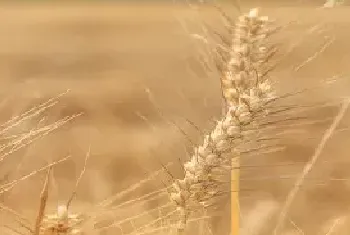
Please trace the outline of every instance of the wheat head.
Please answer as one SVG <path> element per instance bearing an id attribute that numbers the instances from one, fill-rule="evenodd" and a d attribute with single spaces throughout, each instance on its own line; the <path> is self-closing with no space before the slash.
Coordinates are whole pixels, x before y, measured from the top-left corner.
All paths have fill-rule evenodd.
<path id="1" fill-rule="evenodd" d="M 230 47 L 228 48 L 229 58 L 225 64 L 222 79 L 222 87 L 228 110 L 224 116 L 217 122 L 215 127 L 211 133 L 204 136 L 203 144 L 196 148 L 189 161 L 184 164 L 184 178 L 173 182 L 170 194 L 171 201 L 174 201 L 181 217 L 178 228 L 179 231 L 184 231 L 188 217 L 190 213 L 190 205 L 197 204 L 203 206 L 207 205 L 216 194 L 220 192 L 220 187 L 223 175 L 227 174 L 231 166 L 231 161 L 235 162 L 239 158 L 239 154 L 235 150 L 235 145 L 242 139 L 244 127 L 254 122 L 255 113 L 260 112 L 270 100 L 274 98 L 274 94 L 269 81 L 266 76 L 266 63 L 270 55 L 271 51 L 267 44 L 269 33 L 269 22 L 267 17 L 262 17 L 258 15 L 258 9 L 251 9 L 248 14 L 241 15 L 234 27 Z"/>

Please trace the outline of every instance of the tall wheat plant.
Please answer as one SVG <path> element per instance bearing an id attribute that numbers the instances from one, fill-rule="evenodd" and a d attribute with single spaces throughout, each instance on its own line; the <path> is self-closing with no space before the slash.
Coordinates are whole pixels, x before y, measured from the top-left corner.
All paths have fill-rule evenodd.
<path id="1" fill-rule="evenodd" d="M 204 206 L 209 205 L 222 190 L 223 181 L 226 175 L 231 171 L 231 209 L 232 235 L 239 234 L 239 180 L 240 154 L 236 148 L 243 140 L 248 131 L 254 129 L 257 115 L 263 113 L 268 103 L 274 99 L 274 93 L 267 75 L 269 70 L 267 63 L 274 52 L 274 47 L 267 45 L 270 31 L 268 18 L 259 16 L 258 9 L 251 9 L 248 13 L 240 16 L 236 23 L 232 26 L 230 44 L 226 51 L 228 59 L 224 63 L 221 80 L 223 92 L 227 107 L 227 112 L 218 122 L 210 134 L 204 136 L 204 142 L 195 149 L 189 161 L 184 164 L 184 178 L 175 181 L 172 186 L 171 195 L 171 200 L 175 202 L 180 215 L 180 221 L 178 227 L 178 233 L 183 234 L 193 206 L 199 205 Z"/>

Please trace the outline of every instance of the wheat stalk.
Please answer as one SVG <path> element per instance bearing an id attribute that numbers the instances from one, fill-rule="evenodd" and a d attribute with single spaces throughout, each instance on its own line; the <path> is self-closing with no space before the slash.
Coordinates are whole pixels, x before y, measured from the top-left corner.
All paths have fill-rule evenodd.
<path id="1" fill-rule="evenodd" d="M 0 145 L 0 163 L 5 164 L 6 158 L 16 152 L 26 147 L 30 144 L 42 137 L 46 136 L 55 130 L 63 126 L 68 122 L 81 115 L 79 114 L 65 117 L 51 124 L 43 125 L 41 121 L 33 128 L 23 133 L 12 135 L 10 134 L 11 130 L 19 126 L 30 119 L 36 118 L 52 107 L 56 105 L 60 97 L 68 92 L 64 93 L 28 110 L 22 114 L 15 116 L 8 121 L 0 125 L 0 134 L 6 142 Z M 34 227 L 30 226 L 30 221 L 25 218 L 15 211 L 1 204 L 0 208 L 15 217 L 16 222 L 29 233 L 35 235 L 43 234 L 42 233 L 47 221 L 47 216 L 45 215 L 45 211 L 47 203 L 49 190 L 49 179 L 50 171 L 54 166 L 63 162 L 70 158 L 70 156 L 68 156 L 46 165 L 23 176 L 17 177 L 13 180 L 0 184 L 0 195 L 1 195 L 9 191 L 18 184 L 43 171 L 48 171 L 40 198 L 40 204 Z M 17 234 L 22 234 L 22 232 L 5 225 L 6 228 Z"/>
<path id="2" fill-rule="evenodd" d="M 225 63 L 222 80 L 222 87 L 228 110 L 222 119 L 218 121 L 213 131 L 209 134 L 204 136 L 204 140 L 203 144 L 196 148 L 189 161 L 184 164 L 185 177 L 180 180 L 175 180 L 170 191 L 170 199 L 175 202 L 180 215 L 180 221 L 178 227 L 178 232 L 183 233 L 186 227 L 187 219 L 190 213 L 189 208 L 191 204 L 199 204 L 203 206 L 207 205 L 214 196 L 220 191 L 219 186 L 223 176 L 232 165 L 232 171 L 235 176 L 239 167 L 239 155 L 235 149 L 235 140 L 239 141 L 244 135 L 243 131 L 244 127 L 253 123 L 256 113 L 262 111 L 267 103 L 274 97 L 270 82 L 266 77 L 266 63 L 270 55 L 271 50 L 267 45 L 267 40 L 269 35 L 268 18 L 258 16 L 258 9 L 253 9 L 247 14 L 240 16 L 234 27 L 232 38 L 232 42 L 228 50 L 229 56 L 229 60 Z"/>
<path id="3" fill-rule="evenodd" d="M 340 109 L 329 128 L 325 132 L 319 144 L 316 148 L 314 153 L 309 161 L 308 161 L 300 175 L 290 191 L 280 213 L 274 232 L 274 235 L 277 235 L 282 228 L 289 209 L 293 202 L 300 188 L 303 184 L 307 176 L 313 168 L 324 149 L 327 143 L 332 136 L 335 130 L 343 118 L 350 105 L 350 99 L 345 100 Z"/>
<path id="4" fill-rule="evenodd" d="M 36 220 L 34 231 L 33 235 L 40 235 L 40 232 L 41 228 L 45 213 L 45 211 L 47 203 L 49 191 L 49 181 L 50 175 L 52 168 L 49 168 L 44 184 L 43 189 L 40 196 L 40 204 L 38 214 Z"/>

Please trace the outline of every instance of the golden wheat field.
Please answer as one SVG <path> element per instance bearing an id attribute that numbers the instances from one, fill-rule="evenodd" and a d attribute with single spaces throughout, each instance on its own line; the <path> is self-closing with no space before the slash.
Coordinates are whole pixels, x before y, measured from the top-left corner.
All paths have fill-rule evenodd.
<path id="1" fill-rule="evenodd" d="M 162 198 L 128 201 L 147 194 L 171 182 L 172 177 L 181 177 L 181 165 L 193 151 L 193 146 L 201 142 L 203 132 L 208 132 L 221 114 L 221 91 L 219 78 L 206 71 L 201 63 L 204 47 L 201 41 L 194 38 L 190 34 L 201 34 L 204 22 L 219 31 L 223 26 L 217 10 L 209 6 L 202 6 L 196 10 L 185 4 L 136 3 L 128 4 L 97 3 L 36 3 L 28 4 L 0 3 L 0 45 L 1 111 L 0 120 L 4 123 L 12 117 L 61 94 L 56 103 L 35 118 L 23 120 L 6 134 L 2 133 L 1 144 L 13 136 L 17 136 L 39 125 L 56 121 L 69 115 L 82 114 L 50 133 L 1 159 L 0 176 L 4 185 L 51 162 L 69 155 L 69 159 L 54 167 L 49 182 L 48 212 L 54 212 L 58 204 L 66 202 L 74 190 L 76 182 L 84 166 L 85 156 L 89 152 L 86 170 L 79 184 L 71 209 L 77 213 L 91 210 L 105 199 L 117 194 L 109 212 L 100 212 L 102 220 L 96 222 L 93 234 L 169 234 L 158 230 L 138 230 L 147 223 L 164 223 L 158 226 L 166 226 L 165 220 L 155 221 L 166 213 L 158 209 L 164 205 Z M 288 193 L 340 108 L 341 99 L 346 98 L 350 91 L 350 43 L 350 8 L 346 6 L 330 9 L 323 9 L 311 4 L 307 6 L 301 1 L 291 6 L 258 2 L 241 6 L 245 12 L 251 7 L 259 7 L 263 15 L 275 20 L 277 25 L 285 26 L 276 35 L 279 62 L 271 76 L 277 93 L 283 94 L 309 88 L 313 88 L 286 99 L 285 104 L 310 106 L 299 113 L 301 118 L 287 123 L 275 142 L 281 149 L 276 152 L 248 156 L 242 160 L 241 191 L 242 235 L 264 235 L 272 234 L 278 213 Z M 321 235 L 325 234 L 347 235 L 350 228 L 350 159 L 348 153 L 350 115 L 348 111 L 305 180 L 290 208 L 281 235 Z M 1 194 L 1 203 L 30 219 L 34 223 L 45 178 L 44 171 L 17 183 L 11 190 Z M 208 226 L 199 224 L 188 234 L 230 234 L 229 201 L 224 195 L 214 206 L 216 211 Z M 20 226 L 12 220 L 15 215 L 1 209 L 0 234 L 20 234 Z M 162 172 L 138 186 L 127 188 L 140 182 L 165 166 L 169 172 Z M 224 10 L 235 19 L 239 14 L 233 6 L 225 5 Z M 298 115 L 294 113 L 285 113 L 285 118 Z"/>

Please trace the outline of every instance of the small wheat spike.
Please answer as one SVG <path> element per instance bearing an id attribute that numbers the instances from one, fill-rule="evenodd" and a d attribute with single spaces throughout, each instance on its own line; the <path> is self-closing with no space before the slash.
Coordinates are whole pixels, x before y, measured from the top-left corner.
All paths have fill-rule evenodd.
<path id="1" fill-rule="evenodd" d="M 75 214 L 69 213 L 67 206 L 68 205 L 59 205 L 56 213 L 46 215 L 43 221 L 43 225 L 41 229 L 41 234 L 46 235 L 72 235 L 81 234 L 81 230 L 78 228 L 74 228 L 76 224 L 80 223 L 79 215 Z"/>

